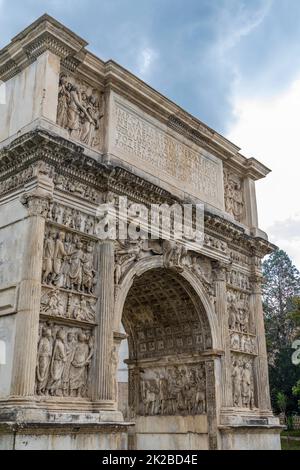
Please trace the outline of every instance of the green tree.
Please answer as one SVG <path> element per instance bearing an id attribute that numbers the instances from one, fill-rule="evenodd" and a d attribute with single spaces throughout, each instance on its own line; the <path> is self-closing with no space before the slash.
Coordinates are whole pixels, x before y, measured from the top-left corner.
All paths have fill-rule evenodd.
<path id="1" fill-rule="evenodd" d="M 265 282 L 263 286 L 263 295 L 265 318 L 265 323 L 267 344 L 269 363 L 269 368 L 271 395 L 272 404 L 275 411 L 280 412 L 280 407 L 278 403 L 278 393 L 284 394 L 286 398 L 286 410 L 287 414 L 297 411 L 298 407 L 297 400 L 292 390 L 295 385 L 300 378 L 300 367 L 293 364 L 291 358 L 293 353 L 292 344 L 296 334 L 297 310 L 295 306 L 295 299 L 299 297 L 300 289 L 300 274 L 286 253 L 282 250 L 278 249 L 263 262 L 263 271 Z"/>
<path id="2" fill-rule="evenodd" d="M 290 347 L 295 333 L 295 321 L 290 314 L 292 299 L 299 295 L 300 291 L 300 274 L 286 253 L 282 250 L 278 249 L 268 257 L 263 264 L 263 271 L 265 282 L 263 286 L 263 293 L 266 333 L 269 356 L 271 363 L 274 361 L 277 353 L 284 348 Z"/>
<path id="3" fill-rule="evenodd" d="M 294 322 L 296 327 L 297 327 L 295 331 L 295 337 L 299 337 L 300 335 L 300 297 L 298 296 L 296 297 L 294 297 L 291 301 L 291 308 L 289 313 L 290 317 Z"/>
<path id="4" fill-rule="evenodd" d="M 287 403 L 287 399 L 286 395 L 282 392 L 277 392 L 276 399 L 277 405 L 281 412 L 284 417 L 285 421 L 286 419 L 286 413 Z"/>

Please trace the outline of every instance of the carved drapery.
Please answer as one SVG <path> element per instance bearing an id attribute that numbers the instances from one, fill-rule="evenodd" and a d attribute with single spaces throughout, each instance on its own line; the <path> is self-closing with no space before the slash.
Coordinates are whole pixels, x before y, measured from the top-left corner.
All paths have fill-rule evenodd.
<path id="1" fill-rule="evenodd" d="M 245 215 L 245 209 L 243 191 L 243 183 L 241 178 L 230 170 L 225 168 L 224 170 L 224 174 L 225 208 L 226 212 L 233 216 L 237 221 L 242 222 Z"/>
<path id="2" fill-rule="evenodd" d="M 60 76 L 59 85 L 57 116 L 57 124 L 62 127 L 68 130 L 69 134 L 72 139 L 78 140 L 88 146 L 99 149 L 101 142 L 101 121 L 103 117 L 103 101 L 100 93 L 87 84 L 66 73 L 62 72 Z"/>

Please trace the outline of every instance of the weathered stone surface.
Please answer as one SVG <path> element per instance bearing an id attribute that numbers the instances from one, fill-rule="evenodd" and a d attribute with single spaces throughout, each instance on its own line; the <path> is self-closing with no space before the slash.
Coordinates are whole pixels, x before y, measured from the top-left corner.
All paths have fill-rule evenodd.
<path id="1" fill-rule="evenodd" d="M 0 110 L 0 449 L 37 449 L 247 449 L 278 448 L 280 427 L 270 408 L 266 351 L 261 296 L 261 259 L 274 248 L 258 227 L 255 188 L 255 181 L 270 171 L 255 159 L 245 159 L 237 147 L 111 61 L 104 63 L 85 50 L 86 42 L 45 14 L 0 52 L 0 78 L 7 84 L 7 103 Z M 117 208 L 119 195 L 127 198 L 130 221 L 118 212 L 117 229 L 130 227 L 138 203 L 148 213 L 152 204 L 183 207 L 187 203 L 202 203 L 204 207 L 204 244 L 179 243 L 162 235 L 150 240 L 115 237 L 110 221 Z M 128 341 L 128 390 L 123 383 L 118 389 L 126 422 L 118 408 L 117 366 L 120 344 L 126 337 Z M 146 233 L 146 216 L 141 227 Z M 100 230 L 107 235 L 104 241 Z"/>

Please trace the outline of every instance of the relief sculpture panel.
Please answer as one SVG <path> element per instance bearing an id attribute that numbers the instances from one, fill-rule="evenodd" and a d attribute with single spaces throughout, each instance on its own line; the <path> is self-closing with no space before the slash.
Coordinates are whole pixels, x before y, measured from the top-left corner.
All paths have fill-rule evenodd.
<path id="1" fill-rule="evenodd" d="M 43 284 L 72 290 L 90 294 L 94 292 L 96 280 L 95 259 L 94 261 L 95 242 L 82 238 L 77 235 L 50 226 L 46 232 L 44 245 L 43 268 L 42 280 Z"/>
<path id="2" fill-rule="evenodd" d="M 102 99 L 99 92 L 94 89 L 90 86 L 72 76 L 65 73 L 61 73 L 59 83 L 58 105 L 57 114 L 57 124 L 62 127 L 68 130 L 70 137 L 83 143 L 90 147 L 99 148 L 101 143 L 101 131 L 100 126 L 103 115 L 102 104 Z"/>
<path id="3" fill-rule="evenodd" d="M 60 326 L 49 323 L 40 323 L 40 333 L 38 345 L 36 375 L 36 394 L 40 396 L 79 397 L 83 398 L 88 396 L 88 384 L 91 362 L 94 352 L 94 339 L 91 330 L 64 326 Z"/>
<path id="4" fill-rule="evenodd" d="M 245 209 L 244 204 L 243 190 L 243 186 L 242 179 L 237 175 L 226 169 L 224 171 L 224 180 L 225 202 L 225 210 L 231 215 L 238 221 L 241 222 L 245 215 L 244 213 Z"/>
<path id="5" fill-rule="evenodd" d="M 248 408 L 252 409 L 255 407 L 254 398 L 254 384 L 253 363 L 253 359 L 242 355 L 234 354 L 232 361 L 232 374 L 231 372 L 232 379 L 233 401 L 233 406 L 241 408 Z"/>
<path id="6" fill-rule="evenodd" d="M 206 414 L 206 377 L 204 363 L 191 365 L 148 368 L 143 370 L 140 375 L 140 414 L 145 416 L 154 415 L 165 415 Z"/>

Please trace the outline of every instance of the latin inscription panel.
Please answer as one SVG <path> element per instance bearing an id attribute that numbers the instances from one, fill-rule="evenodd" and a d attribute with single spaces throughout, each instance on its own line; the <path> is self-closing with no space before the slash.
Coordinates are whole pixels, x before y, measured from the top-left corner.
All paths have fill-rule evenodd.
<path id="1" fill-rule="evenodd" d="M 222 162 L 198 147 L 193 142 L 189 147 L 185 138 L 177 134 L 169 128 L 114 93 L 111 99 L 113 122 L 113 128 L 110 142 L 110 146 L 114 155 L 187 193 L 197 197 L 202 201 L 222 209 L 224 204 L 223 195 Z M 200 150 L 195 151 L 195 147 Z"/>

